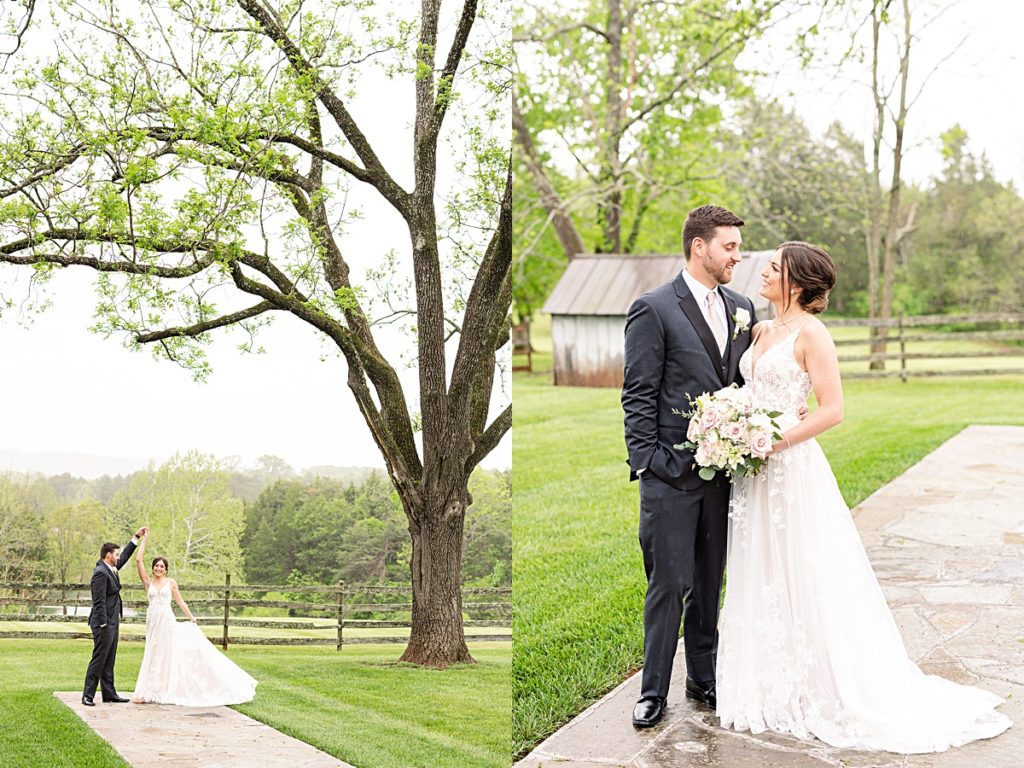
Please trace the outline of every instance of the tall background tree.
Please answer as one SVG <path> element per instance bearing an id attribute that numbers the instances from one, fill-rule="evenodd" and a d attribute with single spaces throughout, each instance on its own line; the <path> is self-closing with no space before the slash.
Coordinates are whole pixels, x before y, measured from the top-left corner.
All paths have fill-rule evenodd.
<path id="1" fill-rule="evenodd" d="M 918 54 L 922 36 L 945 8 L 916 0 L 829 0 L 823 4 L 822 29 L 832 26 L 834 30 L 852 30 L 835 66 L 841 68 L 857 63 L 864 68 L 873 117 L 871 134 L 865 143 L 868 166 L 865 202 L 866 248 L 868 283 L 866 294 L 867 317 L 888 320 L 893 317 L 898 278 L 912 235 L 916 232 L 919 200 L 912 194 L 908 195 L 903 171 L 906 155 L 911 148 L 907 142 L 908 124 L 913 106 L 921 96 L 930 78 L 965 42 L 966 36 L 949 45 L 940 61 L 928 61 Z M 828 52 L 816 51 L 818 29 L 815 34 L 802 37 L 799 42 L 809 61 L 813 58 L 829 59 Z M 872 354 L 885 355 L 887 327 L 872 328 Z M 884 359 L 870 362 L 873 370 L 885 369 Z"/>
<path id="2" fill-rule="evenodd" d="M 424 0 L 415 14 L 405 4 L 244 0 L 122 4 L 107 0 L 56 0 L 51 6 L 56 53 L 34 60 L 19 50 L 6 86 L 18 100 L 4 115 L 0 153 L 0 262 L 30 268 L 37 286 L 60 267 L 94 270 L 98 297 L 96 331 L 126 335 L 130 346 L 146 345 L 203 378 L 210 370 L 202 349 L 223 328 L 240 330 L 245 348 L 256 349 L 252 337 L 273 315 L 286 316 L 324 338 L 345 359 L 348 387 L 384 459 L 410 529 L 414 627 L 403 660 L 438 666 L 469 659 L 461 617 L 461 556 L 469 477 L 510 428 L 511 405 L 504 406 L 496 371 L 508 338 L 511 244 L 511 173 L 507 130 L 510 86 L 506 3 L 469 0 L 460 5 Z M 379 346 L 379 306 L 354 274 L 345 239 L 359 195 L 367 196 L 383 231 L 404 230 L 406 244 L 394 254 L 387 272 L 408 277 L 408 304 L 389 293 L 388 319 L 398 315 L 414 334 L 415 385 L 402 382 L 396 357 Z M 366 112 L 390 100 L 411 125 L 398 148 L 365 130 Z M 287 418 L 283 403 L 256 418 Z"/>
<path id="3" fill-rule="evenodd" d="M 213 576 L 241 572 L 242 558 L 239 542 L 244 526 L 244 502 L 231 496 L 229 474 L 214 457 L 193 452 L 183 456 L 175 456 L 157 469 L 135 473 L 127 486 L 115 495 L 109 507 L 111 522 L 126 535 L 143 524 L 152 530 L 147 544 L 149 557 L 161 555 L 167 558 L 171 571 L 177 578 L 197 580 L 206 575 Z"/>
<path id="4" fill-rule="evenodd" d="M 739 6 L 729 2 L 648 2 L 644 0 L 589 0 L 569 6 L 529 3 L 520 8 L 514 36 L 518 66 L 513 108 L 516 167 L 516 307 L 524 316 L 536 309 L 567 260 L 581 252 L 628 253 L 647 250 L 678 251 L 678 227 L 665 228 L 664 219 L 677 220 L 679 211 L 697 199 L 722 198 L 725 191 L 720 170 L 721 152 L 713 129 L 723 121 L 722 103 L 746 91 L 746 81 L 735 61 L 746 44 L 770 24 L 781 2 L 757 0 Z"/>

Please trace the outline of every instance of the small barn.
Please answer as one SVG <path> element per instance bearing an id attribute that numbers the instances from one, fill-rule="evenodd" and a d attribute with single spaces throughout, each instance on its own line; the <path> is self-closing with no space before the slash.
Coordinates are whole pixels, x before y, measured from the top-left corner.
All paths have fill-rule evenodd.
<path id="1" fill-rule="evenodd" d="M 576 256 L 569 264 L 541 311 L 551 315 L 554 379 L 556 385 L 604 387 L 621 387 L 623 379 L 624 328 L 628 309 L 637 297 L 673 279 L 683 269 L 685 262 L 683 255 L 622 255 L 600 254 Z M 742 253 L 743 259 L 734 269 L 733 279 L 728 287 L 751 298 L 759 318 L 769 317 L 770 305 L 758 293 L 761 273 L 774 251 Z"/>

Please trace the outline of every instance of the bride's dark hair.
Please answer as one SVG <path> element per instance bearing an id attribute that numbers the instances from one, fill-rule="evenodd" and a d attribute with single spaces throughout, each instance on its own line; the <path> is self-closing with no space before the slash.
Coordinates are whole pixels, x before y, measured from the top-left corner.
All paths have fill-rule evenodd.
<path id="1" fill-rule="evenodd" d="M 166 558 L 162 556 L 158 556 L 152 560 L 151 567 L 151 571 L 158 562 L 162 562 L 165 567 L 165 571 L 169 571 L 169 564 Z"/>
<path id="2" fill-rule="evenodd" d="M 790 295 L 790 284 L 801 288 L 797 301 L 804 310 L 812 314 L 822 313 L 827 307 L 829 292 L 835 285 L 837 277 L 837 269 L 832 259 L 824 249 L 802 241 L 787 241 L 778 246 L 783 274 L 782 284 L 784 308 L 788 306 Z"/>

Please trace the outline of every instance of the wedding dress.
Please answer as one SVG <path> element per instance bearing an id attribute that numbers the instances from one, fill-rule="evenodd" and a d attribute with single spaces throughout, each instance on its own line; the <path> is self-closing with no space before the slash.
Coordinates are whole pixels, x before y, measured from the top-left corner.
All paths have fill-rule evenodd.
<path id="1" fill-rule="evenodd" d="M 910 659 L 826 458 L 815 440 L 807 440 L 772 456 L 757 477 L 740 479 L 734 486 L 730 509 L 726 595 L 719 623 L 720 639 L 717 664 L 717 710 L 722 726 L 759 733 L 769 729 L 805 739 L 813 737 L 836 747 L 909 753 L 935 752 L 1002 733 L 1013 723 L 994 708 L 1003 701 L 992 693 L 923 673 Z M 758 404 L 783 412 L 778 422 L 784 430 L 794 425 L 811 389 L 810 376 L 799 367 L 792 353 L 799 329 L 761 354 L 752 372 L 752 346 L 741 358 L 740 371 Z"/>
<path id="2" fill-rule="evenodd" d="M 147 702 L 202 707 L 244 703 L 253 698 L 257 681 L 212 645 L 195 623 L 177 621 L 172 609 L 172 592 L 169 580 L 165 579 L 159 588 L 151 581 L 148 591 L 148 606 L 145 650 L 133 698 Z"/>

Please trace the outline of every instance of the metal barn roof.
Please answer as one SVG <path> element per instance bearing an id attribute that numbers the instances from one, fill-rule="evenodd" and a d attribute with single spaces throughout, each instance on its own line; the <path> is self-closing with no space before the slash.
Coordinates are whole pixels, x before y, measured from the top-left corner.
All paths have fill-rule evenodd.
<path id="1" fill-rule="evenodd" d="M 544 313 L 555 315 L 598 315 L 625 316 L 632 302 L 641 295 L 673 279 L 684 268 L 685 260 L 682 255 L 667 255 L 600 254 L 577 256 L 571 261 L 542 309 Z M 735 268 L 733 278 L 728 287 L 753 299 L 759 310 L 765 300 L 758 295 L 761 272 L 774 251 L 757 251 L 742 253 L 743 259 Z"/>

